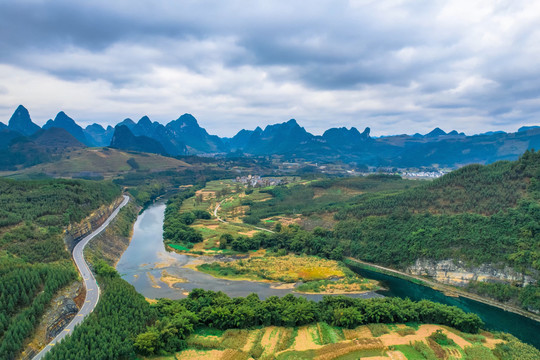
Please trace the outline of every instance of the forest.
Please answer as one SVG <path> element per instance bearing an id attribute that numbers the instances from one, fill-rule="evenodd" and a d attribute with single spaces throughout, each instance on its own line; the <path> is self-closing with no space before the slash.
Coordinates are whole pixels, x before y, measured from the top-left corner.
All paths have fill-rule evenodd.
<path id="1" fill-rule="evenodd" d="M 245 329 L 273 325 L 278 326 L 295 327 L 320 322 L 324 322 L 337 327 L 353 328 L 362 324 L 415 322 L 420 323 L 431 323 L 451 326 L 461 331 L 472 333 L 477 333 L 483 324 L 477 315 L 465 313 L 458 308 L 427 301 L 414 302 L 407 299 L 392 298 L 358 299 L 342 296 L 325 296 L 322 301 L 316 302 L 289 294 L 283 297 L 273 296 L 261 301 L 255 293 L 243 298 L 231 298 L 222 292 L 217 292 L 194 289 L 186 299 L 177 300 L 161 299 L 152 307 L 156 310 L 157 321 L 136 337 L 134 345 L 138 352 L 148 355 L 169 353 L 184 349 L 186 345 L 184 341 L 196 327 L 206 327 L 220 329 Z"/>
<path id="2" fill-rule="evenodd" d="M 323 321 L 332 325 L 347 328 L 370 323 L 402 323 L 406 322 L 429 323 L 448 325 L 465 332 L 476 333 L 484 325 L 477 315 L 465 313 L 458 308 L 426 301 L 414 302 L 407 299 L 392 298 L 374 299 L 356 299 L 342 296 L 326 297 L 320 303 L 289 295 L 281 298 L 274 296 L 261 301 L 255 293 L 243 298 L 231 298 L 223 293 L 194 289 L 187 298 L 179 300 L 161 299 L 151 305 L 130 285 L 119 277 L 114 268 L 102 262 L 94 266 L 104 294 L 94 312 L 72 334 L 51 350 L 45 359 L 108 359 L 133 358 L 136 353 L 144 355 L 172 353 L 186 348 L 185 340 L 196 328 L 239 329 L 270 325 L 289 326 L 299 326 Z"/>
<path id="3" fill-rule="evenodd" d="M 540 152 L 528 151 L 515 162 L 504 161 L 485 166 L 479 165 L 466 166 L 431 182 L 422 182 L 417 186 L 387 191 L 366 192 L 336 204 L 329 204 L 319 211 L 332 213 L 338 222 L 332 230 L 316 229 L 310 232 L 301 229 L 296 225 L 280 227 L 275 235 L 259 234 L 250 239 L 240 238 L 241 249 L 254 249 L 260 246 L 267 248 L 324 256 L 334 259 L 350 256 L 366 261 L 402 269 L 412 264 L 419 258 L 436 260 L 451 259 L 462 260 L 471 265 L 490 263 L 501 267 L 510 266 L 523 273 L 535 276 L 540 269 Z M 281 211 L 285 207 L 293 205 L 295 210 L 308 217 L 312 211 L 310 200 L 313 196 L 313 188 L 319 186 L 328 188 L 346 179 L 325 179 L 305 185 L 298 185 L 298 189 L 281 187 L 269 191 L 275 197 L 269 201 L 254 204 L 248 216 L 259 219 Z M 509 299 L 527 309 L 540 310 L 540 288 L 536 285 L 530 285 L 525 288 L 515 287 L 502 296 L 500 287 L 490 286 L 471 286 L 470 290 L 477 291 L 494 298 Z M 396 180 L 379 176 L 378 180 L 387 184 Z"/>
<path id="4" fill-rule="evenodd" d="M 167 202 L 163 227 L 163 235 L 165 244 L 179 244 L 188 248 L 192 247 L 194 243 L 201 242 L 203 239 L 202 234 L 197 230 L 189 226 L 197 219 L 208 219 L 212 216 L 208 212 L 199 210 L 191 212 L 180 212 L 181 205 L 185 199 L 195 196 L 196 191 L 204 187 L 204 184 L 199 184 L 178 193 L 170 198 Z"/>
<path id="5" fill-rule="evenodd" d="M 95 182 L 79 180 L 14 180 L 0 179 L 0 359 L 13 359 L 22 349 L 26 340 L 32 333 L 46 307 L 58 290 L 77 279 L 77 272 L 65 247 L 63 239 L 63 229 L 68 223 L 80 221 L 101 205 L 109 204 L 120 195 L 120 188 L 109 182 Z"/>
<path id="6" fill-rule="evenodd" d="M 87 317 L 83 323 L 74 330 L 70 336 L 58 344 L 44 357 L 48 360 L 57 359 L 66 360 L 70 359 L 77 360 L 81 359 L 96 360 L 134 358 L 135 354 L 133 343 L 136 335 L 144 331 L 147 325 L 151 324 L 155 319 L 155 313 L 143 296 L 137 293 L 133 287 L 119 277 L 114 268 L 104 264 L 100 267 L 96 267 L 99 283 L 103 293 L 95 310 Z"/>

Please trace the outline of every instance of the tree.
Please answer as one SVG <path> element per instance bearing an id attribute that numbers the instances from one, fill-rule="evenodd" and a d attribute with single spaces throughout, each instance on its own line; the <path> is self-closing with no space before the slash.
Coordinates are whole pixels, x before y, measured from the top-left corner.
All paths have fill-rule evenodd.
<path id="1" fill-rule="evenodd" d="M 150 355 L 154 354 L 156 350 L 159 346 L 160 335 L 156 328 L 151 328 L 145 332 L 138 335 L 137 336 L 134 343 L 134 346 L 137 351 L 143 354 Z"/>
<path id="2" fill-rule="evenodd" d="M 220 237 L 219 244 L 220 242 L 219 248 L 222 249 L 226 249 L 227 245 L 228 244 L 232 243 L 232 242 L 234 239 L 232 235 L 227 233 L 223 234 Z"/>

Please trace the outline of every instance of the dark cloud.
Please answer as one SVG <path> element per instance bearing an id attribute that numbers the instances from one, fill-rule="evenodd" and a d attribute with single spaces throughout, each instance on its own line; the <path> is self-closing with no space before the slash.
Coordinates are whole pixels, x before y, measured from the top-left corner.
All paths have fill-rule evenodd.
<path id="1" fill-rule="evenodd" d="M 0 75 L 4 78 L 0 109 L 24 103 L 43 117 L 67 104 L 84 117 L 110 123 L 112 117 L 122 118 L 133 113 L 155 113 L 156 119 L 167 119 L 188 110 L 218 131 L 235 132 L 223 124 L 244 124 L 283 121 L 295 116 L 308 129 L 324 129 L 326 119 L 341 119 L 343 125 L 372 121 L 381 128 L 372 127 L 375 133 L 410 131 L 412 124 L 418 124 L 420 132 L 447 122 L 466 128 L 469 133 L 491 124 L 511 126 L 538 121 L 540 99 L 540 6 L 530 1 L 503 1 L 495 4 L 464 1 L 313 1 L 261 2 L 239 1 L 94 1 L 90 2 L 9 0 L 0 3 Z M 18 83 L 25 80 L 33 90 L 28 92 Z M 74 104 L 78 96 L 85 99 Z"/>

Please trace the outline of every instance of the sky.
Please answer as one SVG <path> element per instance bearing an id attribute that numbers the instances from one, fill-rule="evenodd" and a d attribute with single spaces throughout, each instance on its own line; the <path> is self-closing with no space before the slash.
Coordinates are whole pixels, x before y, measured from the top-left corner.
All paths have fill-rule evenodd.
<path id="1" fill-rule="evenodd" d="M 4 0 L 0 2 L 0 121 L 6 123 L 19 103 L 27 107 L 34 122 L 41 125 L 62 110 L 83 126 L 96 123 L 113 125 L 127 117 L 137 120 L 146 114 L 154 121 L 166 123 L 190 112 L 212 134 L 231 136 L 241 129 L 283 122 L 294 118 L 311 133 L 320 134 L 330 127 L 370 127 L 372 135 L 427 133 L 435 127 L 472 134 L 495 130 L 515 131 L 522 125 L 540 125 L 540 2 L 515 0 L 401 1 L 396 0 L 224 1 L 142 1 L 136 0 L 48 1 Z"/>

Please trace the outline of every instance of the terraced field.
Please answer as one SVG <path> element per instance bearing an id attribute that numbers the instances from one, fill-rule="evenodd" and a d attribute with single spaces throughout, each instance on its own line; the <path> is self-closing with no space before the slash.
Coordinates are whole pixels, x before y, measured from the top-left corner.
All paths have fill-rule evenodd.
<path id="1" fill-rule="evenodd" d="M 159 358 L 180 360 L 195 359 L 203 360 L 218 359 L 240 360 L 255 359 L 269 359 L 288 360 L 297 359 L 342 360 L 355 359 L 380 360 L 463 359 L 481 360 L 486 359 L 496 359 L 492 352 L 497 343 L 504 342 L 489 333 L 478 335 L 465 334 L 450 328 L 437 325 L 385 325 L 387 332 L 381 335 L 372 326 L 361 326 L 355 329 L 344 329 L 330 326 L 325 323 L 318 323 L 312 325 L 293 328 L 278 327 L 274 326 L 249 330 L 238 330 L 234 329 L 225 331 L 205 329 L 200 330 L 187 339 L 188 349 L 169 357 Z M 428 337 L 439 329 L 452 341 L 452 345 L 439 345 Z"/>

